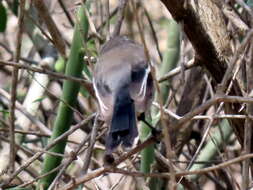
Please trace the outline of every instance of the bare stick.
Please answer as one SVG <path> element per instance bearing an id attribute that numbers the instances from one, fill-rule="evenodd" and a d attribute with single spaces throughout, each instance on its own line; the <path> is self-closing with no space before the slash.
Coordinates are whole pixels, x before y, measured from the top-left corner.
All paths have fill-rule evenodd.
<path id="1" fill-rule="evenodd" d="M 86 175 L 76 179 L 71 182 L 63 187 L 58 188 L 64 190 L 68 190 L 72 189 L 78 185 L 82 183 L 84 183 L 107 172 L 114 173 L 119 173 L 136 177 L 147 177 L 166 178 L 171 178 L 172 174 L 170 173 L 148 173 L 148 174 L 140 172 L 131 172 L 117 168 L 102 167 L 100 168 L 95 170 L 91 172 Z M 247 159 L 253 158 L 253 154 L 248 154 L 229 160 L 217 165 L 198 170 L 190 171 L 186 171 L 178 172 L 174 173 L 175 177 L 180 177 L 190 175 L 198 175 L 222 169 L 236 163 L 241 162 Z"/>
<path id="2" fill-rule="evenodd" d="M 94 124 L 92 128 L 91 136 L 88 148 L 86 151 L 85 158 L 87 159 L 84 161 L 83 172 L 85 174 L 87 173 L 88 169 L 91 159 L 93 150 L 96 140 L 97 133 L 99 124 L 98 123 L 98 114 L 95 119 Z"/>
<path id="3" fill-rule="evenodd" d="M 45 1 L 41 0 L 40 0 L 33 1 L 34 4 L 37 9 L 38 12 L 40 17 L 43 19 L 49 31 L 54 42 L 55 47 L 56 47 L 64 59 L 65 57 L 66 59 L 65 48 L 65 43 L 61 35 L 61 34 L 58 29 L 49 12 L 48 9 L 45 4 Z"/>
<path id="4" fill-rule="evenodd" d="M 251 29 L 247 34 L 246 36 L 240 45 L 237 49 L 235 54 L 232 59 L 231 64 L 227 69 L 225 74 L 223 78 L 221 83 L 219 91 L 224 92 L 228 81 L 233 73 L 233 70 L 236 65 L 237 60 L 238 60 L 245 50 L 245 48 L 249 43 L 251 40 L 253 36 L 253 29 Z"/>
<path id="5" fill-rule="evenodd" d="M 69 183 L 62 187 L 57 188 L 60 190 L 65 190 L 72 189 L 80 184 L 82 184 L 94 178 L 106 173 L 107 172 L 114 169 L 114 167 L 115 167 L 121 163 L 135 154 L 139 152 L 148 146 L 156 142 L 157 139 L 153 137 L 151 137 L 133 149 L 129 152 L 123 155 L 118 159 L 117 159 L 111 167 L 107 167 L 105 166 L 97 169 L 90 172 L 85 175 L 75 179 Z"/>
<path id="6" fill-rule="evenodd" d="M 212 106 L 213 105 L 217 103 L 225 102 L 236 103 L 253 103 L 253 98 L 242 97 L 236 96 L 228 96 L 225 95 L 221 96 L 216 96 L 213 98 L 205 102 L 205 103 L 186 114 L 179 120 L 172 123 L 173 127 L 173 128 L 178 129 L 184 124 L 189 121 L 196 115 L 201 113 L 205 110 Z"/>
<path id="7" fill-rule="evenodd" d="M 94 114 L 92 114 L 92 115 L 88 117 L 84 120 L 76 125 L 72 127 L 67 131 L 60 136 L 55 139 L 43 149 L 46 151 L 50 149 L 56 144 L 60 141 L 65 138 L 71 134 L 76 130 L 80 128 L 82 126 L 88 123 L 94 116 Z M 15 172 L 11 174 L 9 178 L 5 180 L 1 185 L 0 183 L 0 187 L 3 187 L 8 184 L 21 172 L 26 168 L 33 162 L 37 159 L 43 154 L 42 152 L 38 152 L 18 168 Z"/>
<path id="8" fill-rule="evenodd" d="M 30 66 L 28 65 L 15 62 L 7 61 L 0 60 L 0 65 L 3 65 L 15 67 L 19 69 L 26 69 L 26 70 L 40 73 L 44 74 L 48 74 L 48 75 L 57 79 L 62 79 L 69 80 L 73 81 L 78 82 L 85 86 L 85 87 L 92 95 L 94 94 L 93 89 L 91 82 L 87 81 L 87 80 L 71 76 L 67 76 L 63 74 L 57 73 L 45 68 L 36 67 L 34 66 Z"/>
<path id="9" fill-rule="evenodd" d="M 159 83 L 163 82 L 180 73 L 182 69 L 181 66 L 179 66 L 170 71 L 160 78 L 158 80 Z M 184 65 L 184 69 L 187 70 L 185 69 L 189 69 L 195 66 L 196 66 L 198 65 L 194 62 L 196 61 L 192 59 Z"/>
<path id="10" fill-rule="evenodd" d="M 68 20 L 72 27 L 74 27 L 74 22 L 71 16 L 66 8 L 66 7 L 63 1 L 62 0 L 58 0 L 58 2 L 63 10 Z"/>
<path id="11" fill-rule="evenodd" d="M 248 119 L 250 118 L 246 119 L 244 130 L 244 146 L 243 144 L 244 153 L 246 154 L 251 152 L 252 136 L 252 126 L 253 122 L 252 119 Z M 252 43 L 249 49 L 249 58 L 246 64 L 247 76 L 247 89 L 249 95 L 252 90 L 253 90 L 253 67 L 252 63 L 253 53 L 253 46 Z M 250 164 L 250 160 L 248 159 L 243 162 L 242 177 L 242 189 L 247 189 L 250 187 L 249 170 Z M 252 116 L 253 114 L 253 104 L 251 103 L 249 104 L 248 104 L 246 108 L 247 112 L 248 115 Z"/>
<path id="12" fill-rule="evenodd" d="M 52 183 L 49 187 L 48 190 L 52 190 L 54 189 L 57 182 L 60 178 L 69 165 L 76 159 L 76 155 L 77 155 L 88 140 L 90 139 L 91 135 L 89 135 L 91 134 L 87 135 L 79 145 L 74 152 L 72 152 L 71 156 L 66 162 L 63 166 L 61 170 L 60 170 Z"/>
<path id="13" fill-rule="evenodd" d="M 12 81 L 11 94 L 10 113 L 10 157 L 9 164 L 10 167 L 9 170 L 11 174 L 15 169 L 15 154 L 16 156 L 15 149 L 15 110 L 16 94 L 18 78 L 18 68 L 14 67 L 12 73 Z M 18 23 L 18 32 L 16 38 L 17 42 L 16 47 L 15 56 L 14 58 L 15 62 L 18 62 L 20 58 L 21 50 L 22 37 L 23 29 L 24 12 L 25 6 L 25 0 L 21 0 L 20 3 L 20 13 Z"/>
<path id="14" fill-rule="evenodd" d="M 156 48 L 161 62 L 163 59 L 162 54 L 159 47 L 159 44 L 156 32 L 154 28 L 152 20 L 148 12 L 144 6 L 145 5 L 142 5 L 144 9 L 144 12 L 150 26 L 151 31 L 152 35 L 153 38 L 156 46 Z"/>
<path id="15" fill-rule="evenodd" d="M 152 77 L 154 81 L 154 85 L 157 92 L 158 102 L 161 116 L 160 117 L 162 128 L 162 132 L 164 136 L 164 142 L 166 149 L 166 156 L 170 161 L 174 156 L 174 152 L 172 151 L 171 140 L 171 136 L 170 138 L 168 127 L 169 129 L 169 124 L 165 122 L 165 115 L 163 109 L 163 99 L 162 99 L 160 87 L 158 82 L 156 79 L 156 71 L 154 67 L 151 63 L 150 55 L 148 51 L 143 31 L 143 27 L 138 16 L 138 11 L 133 1 L 134 0 L 131 1 L 133 6 L 135 19 L 137 23 L 138 28 L 140 33 L 141 40 L 143 44 L 145 52 L 146 57 L 149 62 L 149 67 L 150 65 Z M 173 177 L 174 169 L 172 162 L 168 162 L 170 163 L 170 172 L 172 173 L 172 177 L 170 182 L 173 190 L 176 188 L 175 178 Z"/>
<path id="16" fill-rule="evenodd" d="M 236 163 L 241 162 L 247 159 L 253 158 L 253 154 L 246 154 L 233 159 L 229 160 L 217 165 L 198 170 L 189 171 L 185 171 L 177 172 L 175 174 L 176 177 L 180 177 L 192 175 L 196 175 L 205 174 L 214 171 L 222 169 Z M 117 168 L 113 168 L 115 169 L 109 169 L 109 172 L 114 173 L 119 173 L 136 177 L 148 177 L 165 178 L 171 178 L 172 173 L 148 173 L 148 174 L 140 172 L 131 172 Z"/>
<path id="17" fill-rule="evenodd" d="M 110 38 L 110 0 L 107 0 L 106 3 L 106 18 L 107 16 L 106 25 L 106 31 L 107 29 L 106 33 L 107 31 L 106 38 L 108 41 Z"/>
<path id="18" fill-rule="evenodd" d="M 50 175 L 50 174 L 55 172 L 59 170 L 63 167 L 63 164 L 60 165 L 48 172 L 35 178 L 35 179 L 29 181 L 16 187 L 17 188 L 21 188 L 31 184 L 42 178 L 44 178 L 46 176 Z"/>
<path id="19" fill-rule="evenodd" d="M 118 16 L 118 19 L 114 30 L 112 36 L 112 38 L 117 36 L 120 35 L 120 31 L 124 17 L 124 10 L 127 4 L 128 0 L 119 0 L 118 13 L 117 18 Z"/>
<path id="20" fill-rule="evenodd" d="M 251 19 L 253 19 L 253 10 L 249 7 L 251 6 L 249 6 L 242 0 L 235 0 L 238 4 L 244 8 L 249 15 L 250 15 Z"/>

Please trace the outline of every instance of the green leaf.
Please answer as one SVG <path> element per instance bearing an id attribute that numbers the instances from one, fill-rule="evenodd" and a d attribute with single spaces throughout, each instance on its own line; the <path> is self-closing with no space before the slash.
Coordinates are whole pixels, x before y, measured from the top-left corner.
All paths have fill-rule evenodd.
<path id="1" fill-rule="evenodd" d="M 63 57 L 60 56 L 56 62 L 54 66 L 54 69 L 58 72 L 64 73 L 65 69 L 66 63 Z"/>
<path id="2" fill-rule="evenodd" d="M 13 13 L 17 16 L 18 16 L 18 10 L 19 4 L 19 0 L 13 0 L 13 3 L 11 8 L 12 8 Z"/>
<path id="3" fill-rule="evenodd" d="M 33 103 L 40 102 L 41 102 L 47 97 L 42 97 L 40 98 L 39 98 L 33 101 Z"/>
<path id="4" fill-rule="evenodd" d="M 9 114 L 9 111 L 5 110 L 0 110 L 0 113 L 7 114 Z"/>
<path id="5" fill-rule="evenodd" d="M 6 28 L 7 22 L 7 13 L 6 9 L 0 1 L 0 32 L 4 32 Z"/>

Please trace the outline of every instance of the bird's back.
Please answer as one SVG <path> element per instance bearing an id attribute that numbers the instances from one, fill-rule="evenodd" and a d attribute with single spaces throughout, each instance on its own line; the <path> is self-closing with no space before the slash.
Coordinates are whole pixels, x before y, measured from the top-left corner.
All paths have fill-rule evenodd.
<path id="1" fill-rule="evenodd" d="M 100 114 L 102 118 L 110 127 L 109 133 L 107 137 L 106 145 L 108 153 L 112 152 L 120 143 L 127 147 L 132 145 L 134 139 L 138 133 L 136 125 L 136 111 L 144 112 L 152 98 L 153 88 L 152 75 L 151 77 L 148 61 L 145 55 L 144 48 L 140 45 L 124 37 L 119 37 L 113 38 L 106 43 L 101 49 L 97 63 L 95 67 L 94 78 L 93 83 L 97 98 L 99 102 Z"/>
<path id="2" fill-rule="evenodd" d="M 107 82 L 108 87 L 113 91 L 118 88 L 117 84 L 122 84 L 120 83 L 115 83 L 115 80 L 120 81 L 131 82 L 131 72 L 135 66 L 141 67 L 141 63 L 144 68 L 147 64 L 146 57 L 145 58 L 144 50 L 142 46 L 125 37 L 118 36 L 112 39 L 105 43 L 105 44 L 101 49 L 99 58 L 95 68 L 95 76 L 99 76 L 99 80 L 103 83 Z"/>

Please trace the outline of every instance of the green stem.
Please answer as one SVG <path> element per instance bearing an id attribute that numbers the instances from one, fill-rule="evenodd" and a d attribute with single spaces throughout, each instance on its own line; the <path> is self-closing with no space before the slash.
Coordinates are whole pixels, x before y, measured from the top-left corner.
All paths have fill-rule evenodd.
<path id="1" fill-rule="evenodd" d="M 169 71 L 176 67 L 179 58 L 180 46 L 180 29 L 178 25 L 175 21 L 171 20 L 169 23 L 168 28 L 168 33 L 167 48 L 164 53 L 163 56 L 163 61 L 161 66 L 159 70 L 159 74 L 160 78 L 162 76 Z M 152 163 L 154 163 L 155 156 L 154 153 L 154 145 L 150 145 L 150 146 L 144 149 L 141 153 L 141 169 L 140 167 L 141 172 L 148 173 L 150 172 Z M 168 89 L 168 84 L 164 83 L 160 85 L 162 101 L 165 102 L 168 96 L 169 88 Z M 144 124 L 141 127 L 141 133 L 140 137 L 141 141 L 144 141 L 150 133 L 150 131 L 149 127 Z M 157 118 L 159 109 L 151 109 L 153 121 L 152 122 L 153 126 L 155 126 L 158 120 L 153 118 Z M 156 189 L 159 185 L 158 181 L 154 179 L 154 181 L 152 178 L 150 185 L 150 189 Z M 148 118 L 149 122 L 151 121 L 151 118 Z M 157 98 L 157 94 L 155 97 Z"/>
<path id="2" fill-rule="evenodd" d="M 83 62 L 84 50 L 83 44 L 86 40 L 87 35 L 88 31 L 88 23 L 86 15 L 84 10 L 86 6 L 83 6 L 79 9 L 77 18 L 79 19 L 75 26 L 73 39 L 72 42 L 69 59 L 68 60 L 65 73 L 66 75 L 71 76 L 80 77 L 84 66 Z M 53 140 L 65 132 L 69 129 L 71 124 L 73 115 L 73 111 L 70 107 L 75 107 L 78 93 L 81 86 L 78 83 L 70 81 L 64 81 L 63 86 L 63 94 L 61 98 L 62 101 L 59 106 L 57 115 L 56 120 L 54 124 L 53 132 L 52 136 L 50 140 Z M 50 171 L 60 165 L 62 158 L 54 156 L 47 154 L 44 160 L 42 174 L 44 174 Z M 58 172 L 55 172 L 41 179 L 38 184 L 37 189 L 47 189 L 54 179 Z M 63 154 L 65 149 L 66 143 L 66 138 L 49 150 L 52 152 L 59 153 Z"/>
<path id="3" fill-rule="evenodd" d="M 216 129 L 215 133 L 212 135 L 212 139 L 210 139 L 200 153 L 196 160 L 196 162 L 206 162 L 211 160 L 216 156 L 218 152 L 220 147 L 224 147 L 222 145 L 228 141 L 231 136 L 233 132 L 233 131 L 229 124 L 227 120 L 224 119 L 221 123 L 221 125 L 220 129 Z M 190 171 L 201 169 L 205 167 L 207 165 L 205 164 L 194 164 L 190 169 Z M 195 181 L 198 177 L 198 175 L 192 175 L 188 177 L 193 181 Z"/>

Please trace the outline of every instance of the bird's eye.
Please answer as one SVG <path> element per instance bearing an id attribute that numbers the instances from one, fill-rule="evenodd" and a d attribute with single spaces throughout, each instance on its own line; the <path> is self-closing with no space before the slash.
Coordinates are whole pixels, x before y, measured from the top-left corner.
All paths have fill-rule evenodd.
<path id="1" fill-rule="evenodd" d="M 111 93 L 111 90 L 108 85 L 100 81 L 101 82 L 97 82 L 96 85 L 98 90 L 102 96 L 104 96 Z"/>
<path id="2" fill-rule="evenodd" d="M 146 72 L 146 69 L 144 68 L 138 68 L 134 70 L 133 70 L 131 74 L 132 83 L 133 82 L 137 82 L 142 80 Z"/>
<path id="3" fill-rule="evenodd" d="M 104 84 L 103 86 L 104 90 L 108 93 L 111 93 L 111 90 L 107 84 Z"/>

